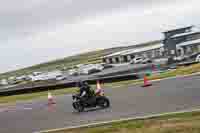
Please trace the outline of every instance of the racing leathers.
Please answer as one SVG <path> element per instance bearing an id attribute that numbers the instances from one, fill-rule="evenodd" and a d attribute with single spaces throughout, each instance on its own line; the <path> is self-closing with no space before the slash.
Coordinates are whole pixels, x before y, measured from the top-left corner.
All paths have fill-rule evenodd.
<path id="1" fill-rule="evenodd" d="M 81 83 L 79 87 L 80 87 L 80 91 L 79 96 L 80 96 L 82 101 L 86 102 L 87 101 L 92 97 L 92 93 L 91 88 L 87 83 Z"/>

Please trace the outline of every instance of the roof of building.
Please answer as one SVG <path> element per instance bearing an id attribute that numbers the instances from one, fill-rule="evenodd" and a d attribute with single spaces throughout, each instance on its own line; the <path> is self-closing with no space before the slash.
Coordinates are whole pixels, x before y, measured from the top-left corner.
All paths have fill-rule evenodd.
<path id="1" fill-rule="evenodd" d="M 118 56 L 123 55 L 127 55 L 137 53 L 146 51 L 161 48 L 159 47 L 163 47 L 164 44 L 160 43 L 156 43 L 158 44 L 154 44 L 150 46 L 146 46 L 132 49 L 122 51 L 118 52 L 105 56 L 104 57 L 104 58 Z"/>
<path id="2" fill-rule="evenodd" d="M 122 53 L 122 55 L 128 55 L 141 52 L 147 51 L 160 48 L 164 46 L 164 44 L 160 43 L 150 46 L 143 47 L 130 50 L 131 51 Z"/>
<path id="3" fill-rule="evenodd" d="M 200 34 L 199 30 L 198 32 L 196 31 L 190 31 L 192 32 L 188 32 L 179 34 L 172 36 L 172 38 L 178 37 L 185 36 L 192 34 Z"/>
<path id="4" fill-rule="evenodd" d="M 190 29 L 194 26 L 187 26 L 189 27 L 178 28 L 167 31 L 163 32 L 164 33 L 168 33 L 182 30 L 184 31 L 185 30 Z"/>
<path id="5" fill-rule="evenodd" d="M 104 56 L 103 58 L 116 56 L 120 55 L 123 51 L 121 51 L 119 52 L 114 53 Z"/>
<path id="6" fill-rule="evenodd" d="M 196 40 L 189 41 L 178 44 L 176 45 L 179 46 L 185 46 L 193 44 L 200 43 L 200 39 L 196 39 Z"/>

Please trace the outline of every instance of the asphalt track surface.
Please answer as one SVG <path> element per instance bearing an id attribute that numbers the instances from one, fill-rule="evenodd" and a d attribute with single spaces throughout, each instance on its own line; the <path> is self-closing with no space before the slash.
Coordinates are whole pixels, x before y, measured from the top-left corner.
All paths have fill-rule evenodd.
<path id="1" fill-rule="evenodd" d="M 133 86 L 129 86 L 125 88 L 120 87 L 111 89 L 107 88 L 106 87 L 105 92 L 110 99 L 111 103 L 111 107 L 107 109 L 95 109 L 83 112 L 84 113 L 78 113 L 73 110 L 71 105 L 72 101 L 71 96 L 69 95 L 60 96 L 55 98 L 56 104 L 52 106 L 47 106 L 47 100 L 37 100 L 30 103 L 20 103 L 15 106 L 10 106 L 0 105 L 0 133 L 29 133 L 47 129 L 60 128 L 67 126 L 74 126 L 78 125 L 104 121 L 109 120 L 115 120 L 120 118 L 124 118 L 140 116 L 178 111 L 189 109 L 200 108 L 200 75 L 195 76 L 187 77 L 181 77 L 174 79 L 170 79 L 154 82 L 152 86 L 147 88 L 144 88 L 139 85 Z"/>

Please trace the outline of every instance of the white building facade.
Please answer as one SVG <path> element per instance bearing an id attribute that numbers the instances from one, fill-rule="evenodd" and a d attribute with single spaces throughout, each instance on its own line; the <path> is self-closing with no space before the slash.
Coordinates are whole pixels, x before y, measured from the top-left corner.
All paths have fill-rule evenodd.
<path id="1" fill-rule="evenodd" d="M 132 49 L 122 51 L 111 54 L 103 57 L 102 59 L 104 63 L 113 64 L 124 63 L 129 62 L 136 57 L 144 57 L 152 59 L 160 58 L 165 57 L 164 46 L 164 44 L 160 43 L 154 43 L 156 44 L 147 45 L 143 45 L 140 47 L 136 47 Z M 198 39 L 196 40 L 189 41 L 182 43 L 181 43 L 176 46 L 177 48 L 177 56 L 181 56 L 188 55 L 200 52 L 200 39 Z"/>

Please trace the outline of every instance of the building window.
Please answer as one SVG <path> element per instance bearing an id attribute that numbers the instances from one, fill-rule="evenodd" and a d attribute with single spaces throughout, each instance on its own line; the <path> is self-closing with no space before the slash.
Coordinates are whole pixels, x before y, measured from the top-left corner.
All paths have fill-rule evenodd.
<path id="1" fill-rule="evenodd" d="M 135 57 L 135 55 L 131 55 L 131 59 L 134 59 Z"/>
<path id="2" fill-rule="evenodd" d="M 115 63 L 116 61 L 114 57 L 112 59 L 112 63 Z"/>
<path id="3" fill-rule="evenodd" d="M 156 49 L 155 52 L 155 57 L 159 57 L 160 55 L 160 50 Z"/>
<path id="4" fill-rule="evenodd" d="M 128 62 L 128 60 L 127 56 L 124 56 L 124 62 Z"/>
<path id="5" fill-rule="evenodd" d="M 109 58 L 109 62 L 112 64 L 113 63 L 112 58 Z"/>
<path id="6" fill-rule="evenodd" d="M 175 50 L 170 50 L 170 54 L 173 55 L 175 54 Z"/>
<path id="7" fill-rule="evenodd" d="M 123 62 L 124 60 L 124 59 L 121 55 L 119 58 L 120 62 Z"/>
<path id="8" fill-rule="evenodd" d="M 119 61 L 119 57 L 116 57 L 115 59 L 117 64 L 118 63 L 121 61 Z"/>
<path id="9" fill-rule="evenodd" d="M 107 62 L 109 65 L 110 61 L 108 57 L 106 60 L 106 64 Z"/>
<path id="10" fill-rule="evenodd" d="M 200 43 L 198 46 L 198 52 L 200 52 Z"/>
<path id="11" fill-rule="evenodd" d="M 164 47 L 162 47 L 158 50 L 160 51 L 160 55 L 163 56 L 164 56 L 165 51 Z"/>
<path id="12" fill-rule="evenodd" d="M 143 55 L 141 53 L 137 53 L 137 58 L 139 56 L 140 57 Z"/>
<path id="13" fill-rule="evenodd" d="M 153 50 L 151 51 L 152 57 L 153 58 L 155 58 L 155 50 Z"/>
<path id="14" fill-rule="evenodd" d="M 187 48 L 187 52 L 189 55 L 192 51 L 191 47 L 189 45 Z"/>
<path id="15" fill-rule="evenodd" d="M 192 47 L 192 52 L 194 53 L 198 52 L 198 48 L 197 45 L 190 46 Z"/>
<path id="16" fill-rule="evenodd" d="M 144 52 L 143 55 L 143 57 L 147 58 L 147 52 Z"/>
<path id="17" fill-rule="evenodd" d="M 103 60 L 104 64 L 106 61 L 106 59 L 104 57 Z"/>
<path id="18" fill-rule="evenodd" d="M 177 48 L 177 56 L 181 56 L 182 55 L 180 47 L 178 50 Z"/>
<path id="19" fill-rule="evenodd" d="M 131 60 L 131 56 L 129 55 L 127 55 L 128 62 L 129 61 Z"/>
<path id="20" fill-rule="evenodd" d="M 147 58 L 152 58 L 152 50 L 150 51 L 148 51 L 147 54 Z"/>

